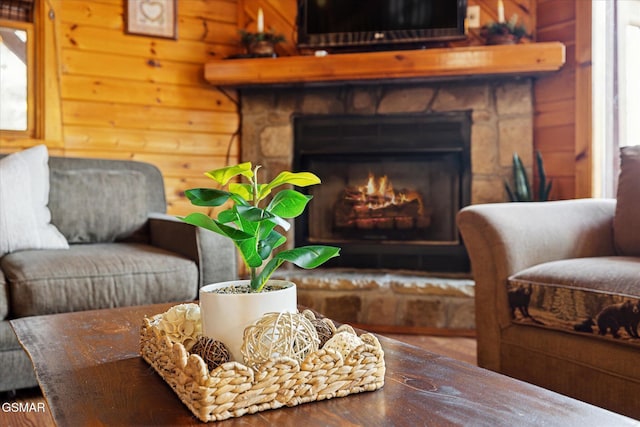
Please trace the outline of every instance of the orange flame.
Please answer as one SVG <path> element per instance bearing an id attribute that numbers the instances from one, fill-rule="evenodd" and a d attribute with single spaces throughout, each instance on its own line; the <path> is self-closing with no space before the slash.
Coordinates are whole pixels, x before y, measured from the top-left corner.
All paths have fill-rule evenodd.
<path id="1" fill-rule="evenodd" d="M 422 211 L 422 201 L 419 195 L 414 192 L 405 193 L 395 191 L 391 182 L 386 174 L 378 178 L 374 174 L 370 173 L 366 185 L 357 188 L 361 196 L 360 200 L 367 203 L 368 209 L 378 209 L 387 207 L 391 205 L 399 205 L 410 202 L 417 199 L 420 203 Z"/>

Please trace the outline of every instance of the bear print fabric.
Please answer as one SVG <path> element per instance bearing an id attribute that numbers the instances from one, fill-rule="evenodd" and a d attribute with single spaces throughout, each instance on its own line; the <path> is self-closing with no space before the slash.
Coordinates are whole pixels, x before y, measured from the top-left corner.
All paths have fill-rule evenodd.
<path id="1" fill-rule="evenodd" d="M 508 282 L 507 293 L 512 321 L 519 324 L 555 329 L 574 334 L 588 335 L 597 339 L 606 339 L 640 347 L 639 327 L 640 321 L 640 277 L 637 258 L 629 257 L 602 257 L 557 261 L 532 267 L 511 277 Z"/>

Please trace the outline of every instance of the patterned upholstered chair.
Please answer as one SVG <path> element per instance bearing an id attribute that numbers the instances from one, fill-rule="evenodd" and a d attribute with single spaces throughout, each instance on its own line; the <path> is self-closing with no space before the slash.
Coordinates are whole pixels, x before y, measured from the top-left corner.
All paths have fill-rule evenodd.
<path id="1" fill-rule="evenodd" d="M 457 220 L 471 260 L 476 287 L 476 321 L 478 345 L 478 361 L 480 366 L 640 419 L 640 339 L 637 334 L 640 317 L 640 146 L 623 148 L 617 200 L 590 199 L 558 201 L 539 203 L 509 203 L 468 206 L 459 213 Z"/>

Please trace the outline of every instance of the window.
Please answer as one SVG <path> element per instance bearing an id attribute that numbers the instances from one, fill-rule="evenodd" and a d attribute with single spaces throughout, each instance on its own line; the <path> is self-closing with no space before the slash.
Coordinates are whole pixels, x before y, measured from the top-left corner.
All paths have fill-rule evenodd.
<path id="1" fill-rule="evenodd" d="M 34 90 L 34 71 L 35 63 L 34 59 L 33 14 L 33 0 L 3 0 L 0 4 L 0 132 L 14 134 L 18 136 L 33 137 L 35 125 L 34 120 L 35 113 Z"/>
<path id="2" fill-rule="evenodd" d="M 637 52 L 640 47 L 640 0 L 625 0 L 618 2 L 618 9 L 617 13 L 619 26 L 618 32 L 619 94 L 620 129 L 619 146 L 640 144 L 637 138 L 640 132 L 640 57 Z"/>
<path id="3" fill-rule="evenodd" d="M 593 29 L 592 46 L 593 68 L 593 122 L 594 182 L 595 196 L 606 197 L 615 197 L 619 168 L 619 147 L 640 144 L 637 137 L 640 133 L 640 59 L 637 51 L 640 41 L 640 0 L 618 0 L 607 2 L 592 0 Z"/>
<path id="4" fill-rule="evenodd" d="M 31 71 L 33 60 L 29 43 L 32 37 L 31 28 L 20 25 L 0 21 L 0 130 L 30 132 L 33 127 L 32 113 L 33 107 L 33 85 L 31 75 Z"/>

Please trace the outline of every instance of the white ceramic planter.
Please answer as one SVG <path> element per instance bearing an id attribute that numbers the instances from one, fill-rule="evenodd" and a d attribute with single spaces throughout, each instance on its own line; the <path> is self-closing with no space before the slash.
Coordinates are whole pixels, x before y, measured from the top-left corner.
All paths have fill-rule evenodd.
<path id="1" fill-rule="evenodd" d="M 215 339 L 224 343 L 230 351 L 232 360 L 242 362 L 243 358 L 240 350 L 242 345 L 244 329 L 258 320 L 265 314 L 271 312 L 297 312 L 297 298 L 296 287 L 293 282 L 278 280 L 271 280 L 267 283 L 276 285 L 287 286 L 283 289 L 272 291 L 265 291 L 258 293 L 248 293 L 228 294 L 215 292 L 216 289 L 237 285 L 248 284 L 248 280 L 236 280 L 238 281 L 223 282 L 206 285 L 201 288 L 199 293 L 203 335 Z"/>

